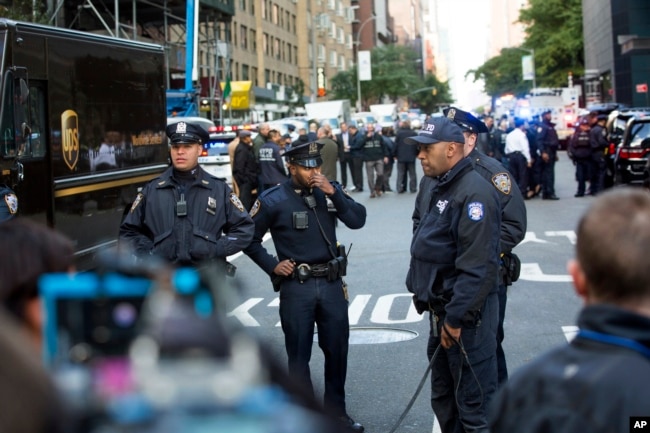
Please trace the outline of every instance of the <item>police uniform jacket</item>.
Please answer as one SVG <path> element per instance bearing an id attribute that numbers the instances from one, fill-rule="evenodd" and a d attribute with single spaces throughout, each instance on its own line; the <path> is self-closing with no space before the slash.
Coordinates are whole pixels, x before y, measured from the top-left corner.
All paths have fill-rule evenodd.
<path id="1" fill-rule="evenodd" d="M 176 205 L 180 198 L 183 187 L 173 176 L 173 167 L 170 167 L 159 177 L 148 183 L 137 197 L 120 227 L 120 239 L 131 244 L 138 256 L 155 255 L 179 265 L 193 265 L 208 260 L 220 259 L 225 261 L 226 257 L 242 250 L 249 244 L 253 236 L 254 224 L 238 198 L 223 181 L 210 175 L 199 167 L 195 179 L 184 191 L 187 207 L 187 216 L 176 216 Z"/>
<path id="2" fill-rule="evenodd" d="M 294 259 L 296 263 L 323 264 L 333 259 L 332 253 L 336 253 L 336 241 L 335 222 L 337 218 L 351 229 L 357 229 L 364 226 L 366 218 L 366 210 L 364 206 L 354 201 L 337 182 L 331 182 L 336 191 L 328 199 L 320 189 L 313 189 L 312 193 L 316 201 L 316 208 L 310 209 L 303 198 L 310 193 L 296 186 L 291 180 L 263 192 L 251 209 L 251 214 L 255 223 L 255 234 L 250 245 L 244 252 L 270 276 L 280 260 Z M 274 242 L 277 258 L 269 254 L 262 245 L 263 237 L 269 229 Z M 294 228 L 294 215 L 298 212 L 306 213 L 308 219 L 307 228 L 303 229 Z M 332 244 L 333 249 L 331 253 L 320 229 L 314 213 L 318 213 L 318 219 L 327 237 Z"/>
<path id="3" fill-rule="evenodd" d="M 607 148 L 608 144 L 606 137 L 606 129 L 600 125 L 596 124 L 590 129 L 589 133 L 591 148 L 594 155 L 600 157 L 604 155 L 604 150 Z"/>
<path id="4" fill-rule="evenodd" d="M 459 162 L 434 185 L 429 210 L 422 214 L 411 243 L 411 260 L 406 283 L 408 290 L 413 293 L 416 309 L 421 313 L 427 310 L 429 306 L 444 305 L 445 319 L 453 328 L 474 322 L 488 295 L 498 291 L 499 227 L 501 222 L 500 207 L 496 191 L 473 169 L 470 159 L 464 158 Z"/>
<path id="5" fill-rule="evenodd" d="M 262 146 L 259 150 L 259 158 L 260 180 L 263 185 L 276 185 L 285 182 L 287 178 L 287 174 L 284 162 L 280 153 L 280 148 L 276 143 L 269 141 Z"/>
<path id="6" fill-rule="evenodd" d="M 578 129 L 571 138 L 569 145 L 569 152 L 572 159 L 577 160 L 586 160 L 591 159 L 592 151 L 590 141 L 590 131 Z"/>
<path id="7" fill-rule="evenodd" d="M 497 190 L 501 208 L 500 249 L 502 253 L 508 253 L 525 238 L 527 227 L 527 212 L 524 199 L 516 183 L 512 183 L 512 176 L 504 166 L 495 159 L 481 153 L 478 149 L 473 149 L 467 157 L 471 162 L 476 172 L 489 182 Z M 428 176 L 424 176 L 420 183 L 420 191 L 416 200 L 413 216 L 414 231 L 423 215 L 429 207 L 431 191 L 437 180 Z"/>
<path id="8" fill-rule="evenodd" d="M 559 147 L 559 139 L 553 123 L 547 120 L 543 120 L 537 129 L 537 136 L 536 138 L 538 146 L 538 150 L 543 153 L 546 153 L 553 156 L 555 155 Z"/>
<path id="9" fill-rule="evenodd" d="M 580 333 L 571 342 L 549 352 L 526 365 L 509 378 L 503 389 L 494 398 L 490 420 L 490 433 L 502 433 L 518 431 L 532 433 L 566 433 L 583 432 L 598 433 L 635 431 L 630 425 L 630 416 L 648 416 L 650 397 L 650 358 L 633 349 L 582 337 Z M 650 351 L 650 319 L 610 305 L 599 304 L 585 307 L 578 316 L 578 325 L 580 329 L 610 336 L 621 337 L 635 341 Z"/>

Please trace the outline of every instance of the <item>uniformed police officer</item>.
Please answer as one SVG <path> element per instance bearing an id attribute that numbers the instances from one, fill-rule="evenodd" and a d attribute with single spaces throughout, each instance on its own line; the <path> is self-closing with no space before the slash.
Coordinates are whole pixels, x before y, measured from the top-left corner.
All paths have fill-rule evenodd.
<path id="1" fill-rule="evenodd" d="M 607 135 L 607 131 L 605 127 L 608 115 L 597 115 L 596 122 L 591 128 L 589 132 L 590 143 L 592 154 L 592 164 L 590 174 L 590 191 L 592 195 L 596 195 L 604 189 L 604 180 L 606 167 L 605 156 L 605 151 L 608 146 Z"/>
<path id="2" fill-rule="evenodd" d="M 280 291 L 280 314 L 290 373 L 304 380 L 305 385 L 313 390 L 309 370 L 315 322 L 318 330 L 319 344 L 325 356 L 325 389 L 324 402 L 341 420 L 347 428 L 359 432 L 363 431 L 363 426 L 353 421 L 346 411 L 345 398 L 349 329 L 347 289 L 341 277 L 345 275 L 347 258 L 343 252 L 339 251 L 335 228 L 337 218 L 353 230 L 365 226 L 366 208 L 353 200 L 337 182 L 329 181 L 320 171 L 322 160 L 320 152 L 322 144 L 314 141 L 292 147 L 285 154 L 290 173 L 288 181 L 263 192 L 250 210 L 256 227 L 252 243 L 244 252 L 271 277 L 275 289 Z M 278 257 L 270 255 L 262 245 L 263 237 L 269 228 Z"/>
<path id="3" fill-rule="evenodd" d="M 548 110 L 542 113 L 542 120 L 537 129 L 537 141 L 538 149 L 541 153 L 541 161 L 542 199 L 549 200 L 560 200 L 555 193 L 554 182 L 555 182 L 554 169 L 557 158 L 557 152 L 559 148 L 559 141 L 555 125 L 551 120 L 552 112 Z"/>
<path id="4" fill-rule="evenodd" d="M 0 184 L 0 196 L 2 199 L 0 202 L 0 222 L 11 219 L 17 214 L 18 210 L 18 200 L 16 195 L 13 190 L 4 184 Z"/>
<path id="5" fill-rule="evenodd" d="M 406 283 L 409 291 L 413 293 L 415 307 L 419 313 L 429 312 L 431 325 L 427 353 L 432 363 L 432 389 L 431 404 L 443 433 L 464 431 L 473 432 L 486 430 L 488 403 L 497 386 L 496 344 L 497 340 L 498 308 L 499 239 L 501 219 L 501 208 L 496 190 L 472 168 L 472 161 L 464 155 L 465 138 L 460 126 L 447 117 L 433 117 L 425 123 L 417 136 L 406 139 L 419 146 L 418 156 L 425 175 L 435 179 L 432 189 L 426 188 L 430 196 L 426 208 L 422 208 L 415 228 L 411 245 L 411 260 Z"/>
<path id="6" fill-rule="evenodd" d="M 137 256 L 157 256 L 177 266 L 194 266 L 209 262 L 225 267 L 225 258 L 242 250 L 249 244 L 253 236 L 254 224 L 241 202 L 224 181 L 210 175 L 199 166 L 198 160 L 203 144 L 209 140 L 209 135 L 201 126 L 180 121 L 167 127 L 166 132 L 169 139 L 172 164 L 166 171 L 146 185 L 136 198 L 120 228 L 120 241 L 128 243 Z"/>
<path id="7" fill-rule="evenodd" d="M 512 284 L 512 277 L 505 265 L 512 256 L 512 249 L 524 239 L 527 228 L 527 212 L 522 192 L 512 180 L 511 174 L 496 160 L 483 154 L 476 148 L 477 134 L 487 131 L 486 125 L 470 113 L 452 107 L 444 111 L 445 115 L 462 127 L 465 140 L 464 155 L 470 159 L 475 170 L 497 190 L 501 206 L 500 248 L 499 296 L 499 322 L 497 332 L 497 363 L 499 384 L 504 383 L 508 377 L 506 360 L 502 345 L 504 334 L 503 326 L 507 299 L 507 286 Z"/>

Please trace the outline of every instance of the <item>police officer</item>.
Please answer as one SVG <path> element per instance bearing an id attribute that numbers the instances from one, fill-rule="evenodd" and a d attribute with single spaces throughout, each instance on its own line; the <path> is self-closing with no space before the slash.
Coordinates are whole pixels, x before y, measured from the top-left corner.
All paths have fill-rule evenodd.
<path id="1" fill-rule="evenodd" d="M 596 122 L 591 128 L 589 132 L 589 136 L 592 154 L 592 161 L 590 181 L 590 191 L 592 195 L 596 195 L 604 189 L 604 179 L 606 166 L 605 157 L 605 151 L 608 146 L 607 137 L 607 131 L 605 127 L 607 119 L 607 115 L 597 115 Z"/>
<path id="2" fill-rule="evenodd" d="M 157 256 L 177 266 L 194 266 L 205 262 L 214 263 L 225 268 L 227 256 L 237 253 L 248 246 L 253 236 L 254 224 L 241 202 L 224 181 L 210 175 L 199 166 L 198 159 L 204 142 L 209 140 L 208 132 L 198 125 L 182 122 L 167 126 L 166 132 L 169 139 L 172 166 L 145 186 L 137 196 L 120 228 L 120 241 L 129 244 L 137 256 Z"/>
<path id="3" fill-rule="evenodd" d="M 430 330 L 427 352 L 432 364 L 432 407 L 443 433 L 462 431 L 473 432 L 487 429 L 487 405 L 497 386 L 496 344 L 497 340 L 498 308 L 499 237 L 501 220 L 501 208 L 496 190 L 473 169 L 471 160 L 464 155 L 465 138 L 460 126 L 447 117 L 435 117 L 424 123 L 418 135 L 406 139 L 420 147 L 418 155 L 425 175 L 435 179 L 432 189 L 425 188 L 430 196 L 415 228 L 411 245 L 411 260 L 406 282 L 408 290 L 413 293 L 415 307 L 419 313 L 429 312 Z"/>
<path id="4" fill-rule="evenodd" d="M 537 131 L 537 139 L 538 149 L 541 153 L 541 162 L 542 199 L 549 200 L 559 200 L 555 193 L 554 184 L 555 179 L 554 172 L 555 163 L 557 159 L 557 151 L 559 147 L 559 141 L 557 133 L 555 129 L 555 125 L 551 120 L 552 111 L 548 110 L 542 114 L 542 121 L 539 125 Z"/>
<path id="5" fill-rule="evenodd" d="M 0 184 L 0 196 L 2 199 L 0 202 L 0 222 L 8 220 L 13 218 L 17 214 L 18 210 L 18 200 L 16 195 L 13 190 L 4 184 Z"/>
<path id="6" fill-rule="evenodd" d="M 283 329 L 290 373 L 301 379 L 313 391 L 309 367 L 315 322 L 318 329 L 319 343 L 325 357 L 325 403 L 341 420 L 347 428 L 361 433 L 363 426 L 353 421 L 346 411 L 345 394 L 349 330 L 347 289 L 341 277 L 345 275 L 347 259 L 337 248 L 335 225 L 337 219 L 353 230 L 365 226 L 366 209 L 350 197 L 337 182 L 330 181 L 320 172 L 322 143 L 310 142 L 290 148 L 285 154 L 290 173 L 290 180 L 263 192 L 250 210 L 255 224 L 255 234 L 252 242 L 244 252 L 271 277 L 275 289 L 280 291 L 280 316 Z M 262 245 L 263 237 L 269 228 L 278 257 L 270 255 Z"/>

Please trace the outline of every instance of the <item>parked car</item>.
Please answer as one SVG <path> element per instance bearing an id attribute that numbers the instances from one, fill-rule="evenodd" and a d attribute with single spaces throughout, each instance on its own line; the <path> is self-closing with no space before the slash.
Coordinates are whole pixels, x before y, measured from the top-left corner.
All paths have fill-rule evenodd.
<path id="1" fill-rule="evenodd" d="M 650 109 L 644 108 L 634 108 L 610 114 L 608 121 L 608 136 L 611 143 L 608 153 L 608 171 L 612 177 L 611 181 L 614 186 L 625 184 L 642 184 L 644 180 L 644 173 L 650 152 Z"/>

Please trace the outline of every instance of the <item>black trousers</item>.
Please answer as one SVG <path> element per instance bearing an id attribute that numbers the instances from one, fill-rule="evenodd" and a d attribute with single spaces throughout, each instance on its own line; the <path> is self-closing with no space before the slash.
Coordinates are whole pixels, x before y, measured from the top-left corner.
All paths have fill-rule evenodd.
<path id="1" fill-rule="evenodd" d="M 361 156 L 352 156 L 352 180 L 355 187 L 357 191 L 363 191 L 363 174 L 362 170 L 363 166 L 363 160 Z"/>
<path id="2" fill-rule="evenodd" d="M 417 182 L 416 169 L 415 162 L 397 162 L 397 179 L 396 190 L 399 192 L 405 192 L 407 185 L 407 176 L 408 178 L 408 183 L 409 191 L 413 193 L 417 191 Z"/>
<path id="3" fill-rule="evenodd" d="M 352 172 L 353 174 L 352 158 L 349 153 L 350 152 L 346 152 L 340 157 L 339 161 L 341 176 L 341 184 L 343 187 L 347 187 L 348 179 L 348 168 L 353 179 Z"/>
<path id="4" fill-rule="evenodd" d="M 312 349 L 315 322 L 318 334 L 318 344 L 324 355 L 324 370 L 325 381 L 324 402 L 328 408 L 338 415 L 346 414 L 345 397 L 345 387 L 349 339 L 348 302 L 344 295 L 341 278 L 329 283 L 325 277 L 312 277 L 301 284 L 297 278 L 286 280 L 281 284 L 279 309 L 282 327 L 285 337 L 285 343 L 290 375 L 302 380 L 308 391 L 313 392 L 309 364 Z"/>
<path id="5" fill-rule="evenodd" d="M 528 173 L 527 162 L 526 158 L 522 153 L 518 152 L 514 152 L 507 155 L 509 162 L 509 169 L 522 194 L 526 195 L 528 183 Z"/>

